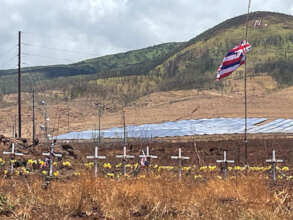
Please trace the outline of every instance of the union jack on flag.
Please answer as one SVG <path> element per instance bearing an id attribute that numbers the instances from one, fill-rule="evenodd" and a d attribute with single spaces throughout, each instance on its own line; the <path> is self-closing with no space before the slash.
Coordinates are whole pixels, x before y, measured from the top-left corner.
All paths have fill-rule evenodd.
<path id="1" fill-rule="evenodd" d="M 243 40 L 240 44 L 236 46 L 228 52 L 224 58 L 222 63 L 219 67 L 217 71 L 217 80 L 219 80 L 223 78 L 228 76 L 240 66 L 245 63 L 245 54 L 251 49 L 251 45 L 245 40 Z"/>

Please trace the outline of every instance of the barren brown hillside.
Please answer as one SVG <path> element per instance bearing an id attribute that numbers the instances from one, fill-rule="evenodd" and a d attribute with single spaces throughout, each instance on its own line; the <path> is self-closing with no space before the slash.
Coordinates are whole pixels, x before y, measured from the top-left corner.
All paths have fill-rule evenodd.
<path id="1" fill-rule="evenodd" d="M 243 81 L 239 80 L 226 80 L 225 90 L 221 91 L 210 90 L 206 91 L 188 90 L 163 92 L 155 93 L 141 98 L 126 108 L 126 120 L 127 124 L 157 123 L 167 121 L 173 121 L 181 119 L 191 119 L 222 117 L 244 117 Z M 274 81 L 269 77 L 256 77 L 252 80 L 248 80 L 248 117 L 265 117 L 269 119 L 281 118 L 293 118 L 293 88 L 279 89 Z M 97 128 L 97 109 L 95 105 L 99 100 L 92 98 L 86 99 L 77 99 L 67 102 L 48 101 L 49 127 L 54 130 L 53 135 L 64 133 L 70 131 L 76 131 Z M 16 118 L 17 109 L 16 100 L 16 95 L 4 96 L 5 104 L 1 104 L 0 115 L 0 125 L 1 133 L 5 135 L 11 136 Z M 105 103 L 108 107 L 103 114 L 101 128 L 108 128 L 122 125 L 122 109 L 111 100 Z M 23 94 L 23 137 L 30 137 L 31 133 L 32 122 L 31 98 L 29 94 Z M 42 135 L 39 126 L 43 121 L 43 107 L 37 104 L 36 108 L 37 132 L 40 137 Z M 38 94 L 37 100 L 44 98 L 42 94 Z M 51 100 L 47 96 L 47 100 Z"/>

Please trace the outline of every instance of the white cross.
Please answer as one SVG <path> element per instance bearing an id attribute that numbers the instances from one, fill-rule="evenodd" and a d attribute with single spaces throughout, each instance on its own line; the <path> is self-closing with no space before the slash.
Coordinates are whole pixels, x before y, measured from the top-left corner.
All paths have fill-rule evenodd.
<path id="1" fill-rule="evenodd" d="M 103 156 L 99 156 L 98 153 L 98 146 L 96 146 L 95 149 L 95 154 L 92 156 L 87 156 L 87 159 L 94 159 L 94 165 L 95 167 L 94 172 L 95 176 L 97 176 L 98 168 L 98 159 L 104 159 L 107 157 Z"/>
<path id="2" fill-rule="evenodd" d="M 11 155 L 10 158 L 10 173 L 12 174 L 14 169 L 14 162 L 11 161 L 12 160 L 14 160 L 14 157 L 17 156 L 21 156 L 25 155 L 23 153 L 19 153 L 15 152 L 15 145 L 16 144 L 12 143 L 11 152 L 3 152 L 3 154 L 7 155 Z"/>
<path id="3" fill-rule="evenodd" d="M 226 157 L 226 151 L 224 151 L 224 159 L 222 160 L 216 160 L 217 163 L 224 163 L 223 171 L 224 173 L 224 179 L 226 179 L 227 165 L 229 163 L 234 163 L 234 160 L 227 160 Z"/>
<path id="4" fill-rule="evenodd" d="M 123 149 L 123 155 L 116 155 L 116 158 L 122 158 L 123 168 L 123 173 L 125 177 L 126 174 L 126 160 L 131 158 L 135 158 L 135 156 L 131 155 L 127 155 L 126 152 L 126 146 L 124 146 Z"/>
<path id="5" fill-rule="evenodd" d="M 46 153 L 42 153 L 43 156 L 49 156 L 49 176 L 52 177 L 53 173 L 53 161 L 54 157 L 62 157 L 62 154 L 58 154 L 54 152 L 54 144 L 53 142 L 50 146 L 50 151 Z"/>
<path id="6" fill-rule="evenodd" d="M 272 173 L 273 179 L 275 182 L 276 178 L 276 163 L 283 162 L 283 160 L 280 160 L 276 159 L 275 152 L 275 150 L 273 150 L 272 153 L 272 159 L 265 160 L 267 161 L 265 162 L 272 163 Z"/>
<path id="7" fill-rule="evenodd" d="M 182 166 L 182 160 L 187 160 L 191 158 L 182 156 L 181 149 L 180 147 L 179 150 L 178 156 L 171 156 L 171 159 L 177 159 L 178 161 L 179 168 L 178 169 L 178 173 L 180 179 L 182 174 L 182 172 L 181 174 Z"/>

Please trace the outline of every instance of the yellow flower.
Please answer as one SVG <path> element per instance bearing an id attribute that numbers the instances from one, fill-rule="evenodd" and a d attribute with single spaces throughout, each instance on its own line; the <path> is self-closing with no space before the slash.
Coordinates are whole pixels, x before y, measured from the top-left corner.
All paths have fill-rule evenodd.
<path id="1" fill-rule="evenodd" d="M 94 165 L 94 163 L 92 162 L 87 163 L 83 164 L 88 168 L 92 168 Z"/>
<path id="2" fill-rule="evenodd" d="M 119 163 L 114 167 L 118 168 L 122 166 L 122 163 Z"/>
<path id="3" fill-rule="evenodd" d="M 112 167 L 110 163 L 104 163 L 103 166 L 105 168 L 111 169 Z"/>
<path id="4" fill-rule="evenodd" d="M 126 164 L 125 167 L 128 168 L 132 168 L 134 166 L 131 164 Z"/>
<path id="5" fill-rule="evenodd" d="M 29 174 L 29 171 L 24 167 L 22 167 L 22 171 L 24 175 L 25 173 L 25 175 Z"/>
<path id="6" fill-rule="evenodd" d="M 27 162 L 28 166 L 29 165 L 37 164 L 37 161 L 32 159 L 29 159 Z"/>
<path id="7" fill-rule="evenodd" d="M 228 167 L 228 171 L 231 171 L 233 168 L 229 166 Z"/>
<path id="8" fill-rule="evenodd" d="M 46 163 L 44 161 L 40 160 L 38 161 L 41 166 L 44 166 Z"/>
<path id="9" fill-rule="evenodd" d="M 263 172 L 267 170 L 265 167 L 250 167 L 250 170 L 253 171 L 262 171 Z"/>
<path id="10" fill-rule="evenodd" d="M 4 175 L 7 175 L 8 173 L 8 171 L 6 170 L 4 170 Z"/>
<path id="11" fill-rule="evenodd" d="M 202 166 L 201 168 L 200 166 L 200 171 L 206 171 L 208 167 L 206 166 Z"/>
<path id="12" fill-rule="evenodd" d="M 16 177 L 17 176 L 21 173 L 17 170 L 15 172 Z"/>
<path id="13" fill-rule="evenodd" d="M 172 166 L 159 166 L 158 170 L 160 171 L 162 169 L 171 170 L 175 168 Z"/>
<path id="14" fill-rule="evenodd" d="M 137 169 L 139 165 L 140 164 L 136 163 L 133 165 L 134 169 Z"/>
<path id="15" fill-rule="evenodd" d="M 208 166 L 209 170 L 211 171 L 215 171 L 216 170 L 216 166 Z"/>
<path id="16" fill-rule="evenodd" d="M 197 179 L 203 177 L 200 175 L 194 175 L 194 179 Z"/>
<path id="17" fill-rule="evenodd" d="M 77 172 L 77 171 L 72 174 L 75 176 L 80 176 L 80 172 Z"/>
<path id="18" fill-rule="evenodd" d="M 57 166 L 57 162 L 53 162 L 53 166 Z"/>
<path id="19" fill-rule="evenodd" d="M 191 167 L 183 167 L 182 169 L 183 171 L 187 171 L 191 170 Z"/>
<path id="20" fill-rule="evenodd" d="M 155 169 L 157 169 L 159 167 L 156 163 L 153 167 Z"/>
<path id="21" fill-rule="evenodd" d="M 68 161 L 66 161 L 61 164 L 65 167 L 71 167 L 71 163 Z"/>
<path id="22" fill-rule="evenodd" d="M 41 172 L 43 175 L 47 175 L 49 173 L 45 170 L 44 170 Z"/>
<path id="23" fill-rule="evenodd" d="M 5 163 L 5 159 L 4 161 L 1 157 L 0 160 L 0 165 L 4 165 Z"/>
<path id="24" fill-rule="evenodd" d="M 240 166 L 234 166 L 234 170 L 238 170 L 236 171 L 242 170 Z"/>
<path id="25" fill-rule="evenodd" d="M 55 171 L 54 173 L 53 171 L 53 175 L 56 177 L 60 176 L 59 175 L 59 171 Z"/>
<path id="26" fill-rule="evenodd" d="M 109 177 L 114 177 L 114 173 L 107 173 L 106 176 Z"/>
<path id="27" fill-rule="evenodd" d="M 286 171 L 284 172 L 289 171 L 289 167 L 286 166 L 282 168 L 282 171 Z"/>

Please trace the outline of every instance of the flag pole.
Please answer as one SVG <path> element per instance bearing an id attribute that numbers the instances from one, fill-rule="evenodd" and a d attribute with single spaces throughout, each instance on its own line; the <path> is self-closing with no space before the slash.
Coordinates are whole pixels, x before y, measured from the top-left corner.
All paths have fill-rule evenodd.
<path id="1" fill-rule="evenodd" d="M 247 130 L 247 67 L 246 56 L 245 59 L 245 63 L 244 80 L 244 92 L 245 110 L 245 127 L 244 136 L 245 154 L 245 164 L 247 167 L 248 163 L 248 149 Z M 248 30 L 249 16 L 250 12 L 251 0 L 248 0 L 248 9 L 246 21 L 245 35 L 245 39 L 247 43 L 248 41 Z"/>

